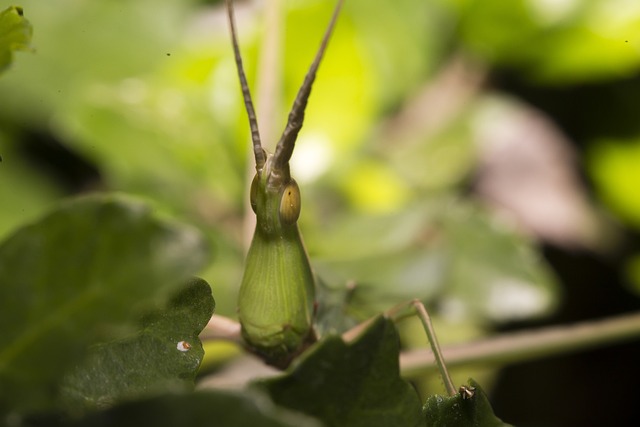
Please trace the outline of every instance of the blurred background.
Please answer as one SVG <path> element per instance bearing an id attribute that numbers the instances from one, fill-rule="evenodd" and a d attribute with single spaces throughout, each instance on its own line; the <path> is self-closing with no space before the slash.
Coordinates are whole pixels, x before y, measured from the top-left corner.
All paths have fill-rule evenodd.
<path id="1" fill-rule="evenodd" d="M 637 310 L 640 306 L 640 6 L 637 0 L 347 0 L 316 82 L 292 162 L 292 173 L 302 187 L 303 209 L 299 224 L 320 283 L 320 329 L 338 332 L 401 301 L 421 297 L 434 316 L 441 343 L 463 342 L 505 331 L 595 319 Z M 23 0 L 19 2 L 34 27 L 34 53 L 18 53 L 12 66 L 0 79 L 0 237 L 40 215 L 62 198 L 90 191 L 121 191 L 145 198 L 166 215 L 197 226 L 209 238 L 213 256 L 209 268 L 201 274 L 213 287 L 218 313 L 233 317 L 247 239 L 247 181 L 252 169 L 248 127 L 221 2 L 200 0 L 67 0 L 49 1 Z M 640 417 L 634 385 L 639 375 L 640 344 L 628 343 L 601 349 L 504 367 L 478 366 L 454 372 L 457 384 L 472 375 L 487 387 L 498 417 L 521 426 L 629 425 Z M 288 109 L 311 61 L 335 3 L 326 0 L 237 1 L 237 22 L 247 71 L 268 147 L 284 126 Z M 280 42 L 276 68 L 261 68 L 264 36 L 276 32 Z M 426 339 L 416 323 L 405 322 L 400 329 L 405 347 L 425 347 Z M 422 395 L 444 391 L 437 379 L 414 379 Z M 279 24 L 270 28 L 263 18 L 279 2 Z M 272 96 L 258 86 L 265 73 L 271 73 Z M 0 0 L 0 10 L 16 3 Z"/>

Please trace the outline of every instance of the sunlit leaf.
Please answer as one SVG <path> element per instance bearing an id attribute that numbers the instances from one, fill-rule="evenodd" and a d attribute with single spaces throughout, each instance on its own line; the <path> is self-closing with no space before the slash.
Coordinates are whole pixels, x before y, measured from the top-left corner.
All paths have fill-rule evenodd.
<path id="1" fill-rule="evenodd" d="M 571 1 L 563 2 L 516 0 L 506 2 L 502 0 L 464 2 L 445 1 L 449 3 L 456 3 L 459 16 L 461 41 L 469 48 L 494 65 L 518 69 L 522 74 L 537 81 L 555 84 L 593 81 L 630 76 L 640 67 L 639 45 L 640 27 L 640 8 L 638 3 L 621 0 Z"/>
<path id="2" fill-rule="evenodd" d="M 24 13 L 22 7 L 12 6 L 0 12 L 0 73 L 7 69 L 11 63 L 13 58 L 13 51 L 20 50 L 31 50 L 30 45 L 33 29 L 29 21 L 24 17 Z"/>
<path id="3" fill-rule="evenodd" d="M 629 140 L 602 140 L 592 146 L 589 153 L 589 169 L 602 198 L 611 210 L 624 220 L 632 224 L 636 227 L 640 227 L 640 199 L 637 195 L 637 190 L 640 185 L 640 170 L 638 166 L 640 159 L 640 140 L 631 139 Z"/>

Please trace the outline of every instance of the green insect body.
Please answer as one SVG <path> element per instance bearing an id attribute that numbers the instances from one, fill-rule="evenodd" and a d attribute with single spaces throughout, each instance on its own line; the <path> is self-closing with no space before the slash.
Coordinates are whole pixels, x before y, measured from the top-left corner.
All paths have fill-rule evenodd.
<path id="1" fill-rule="evenodd" d="M 246 261 L 246 265 L 239 296 L 239 314 L 244 338 L 256 351 L 274 364 L 286 364 L 290 356 L 295 355 L 305 343 L 314 341 L 312 329 L 314 299 L 314 282 L 311 269 L 296 222 L 300 212 L 300 195 L 298 187 L 293 179 L 276 186 L 269 184 L 270 164 L 274 156 L 269 156 L 263 169 L 255 175 L 251 191 L 251 204 L 257 216 L 256 228 Z"/>
<path id="2" fill-rule="evenodd" d="M 256 229 L 247 257 L 238 300 L 238 312 L 243 336 L 249 349 L 260 355 L 268 363 L 281 367 L 286 367 L 294 357 L 315 340 L 313 321 L 315 301 L 314 292 L 314 280 L 309 261 L 297 225 L 301 205 L 300 192 L 297 184 L 290 175 L 289 164 L 297 136 L 302 126 L 305 110 L 315 76 L 343 1 L 339 0 L 315 58 L 296 97 L 285 128 L 273 154 L 266 153 L 261 144 L 257 121 L 246 78 L 238 45 L 233 15 L 233 5 L 231 0 L 226 0 L 234 53 L 246 109 L 250 124 L 256 168 L 256 174 L 252 183 L 250 194 L 252 208 L 257 217 Z"/>

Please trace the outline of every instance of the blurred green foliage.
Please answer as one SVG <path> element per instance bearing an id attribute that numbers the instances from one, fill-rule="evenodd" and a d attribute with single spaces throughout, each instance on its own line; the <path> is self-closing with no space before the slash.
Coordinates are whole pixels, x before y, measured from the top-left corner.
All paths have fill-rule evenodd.
<path id="1" fill-rule="evenodd" d="M 0 73 L 6 70 L 12 61 L 13 55 L 13 51 L 18 50 L 29 50 L 32 33 L 32 27 L 28 20 L 24 18 L 22 8 L 14 6 L 1 10 L 0 8 Z"/>
<path id="2" fill-rule="evenodd" d="M 640 161 L 640 139 L 635 139 L 628 140 L 600 140 L 592 146 L 589 156 L 590 165 L 594 181 L 599 188 L 603 198 L 615 213 L 623 220 L 640 229 L 640 197 L 634 197 L 640 187 L 640 172 L 638 168 Z"/>
<path id="3" fill-rule="evenodd" d="M 601 197 L 617 220 L 636 230 L 640 230 L 640 199 L 638 189 L 640 185 L 640 170 L 638 166 L 640 162 L 640 129 L 634 137 L 624 138 L 601 138 L 594 141 L 588 153 L 587 160 L 592 179 Z M 630 289 L 640 295 L 640 254 L 636 253 L 626 260 L 626 278 L 631 285 Z"/>
<path id="4" fill-rule="evenodd" d="M 341 294 L 351 316 L 364 317 L 406 298 L 436 299 L 459 318 L 494 322 L 543 314 L 552 308 L 558 299 L 554 276 L 536 253 L 535 243 L 490 215 L 464 191 L 479 161 L 471 129 L 484 108 L 483 99 L 497 95 L 487 87 L 475 94 L 434 130 L 419 130 L 397 138 L 385 132 L 386 124 L 455 57 L 467 57 L 487 68 L 505 68 L 543 85 L 563 85 L 602 81 L 632 75 L 640 65 L 640 3 L 622 0 L 398 0 L 391 2 L 348 0 L 314 87 L 304 126 L 292 160 L 293 174 L 301 184 L 304 206 L 300 223 L 311 258 L 331 292 Z M 219 313 L 233 316 L 244 251 L 242 224 L 246 209 L 248 129 L 230 49 L 226 22 L 219 6 L 193 0 L 71 1 L 48 2 L 25 0 L 21 4 L 36 29 L 33 42 L 37 53 L 20 57 L 0 80 L 0 194 L 0 236 L 38 214 L 68 192 L 41 164 L 32 162 L 25 148 L 34 134 L 45 135 L 96 168 L 101 180 L 87 184 L 88 189 L 119 190 L 154 200 L 161 211 L 200 227 L 213 245 L 216 258 L 202 275 L 215 286 Z M 282 73 L 284 80 L 278 127 L 284 126 L 287 111 L 312 58 L 331 11 L 333 1 L 287 1 Z M 630 193 L 639 179 L 628 155 L 616 156 L 617 144 L 601 141 L 589 169 L 612 208 L 624 219 L 636 221 L 640 214 Z M 238 4 L 240 38 L 252 89 L 263 30 L 263 10 Z M 418 122 L 439 113 L 425 110 Z M 355 292 L 345 285 L 355 280 Z"/>
<path id="5" fill-rule="evenodd" d="M 530 78 L 538 81 L 557 85 L 623 77 L 634 74 L 640 65 L 640 4 L 632 0 L 437 0 L 441 3 L 453 6 L 459 23 L 458 31 L 463 44 L 474 53 L 492 65 L 507 66 L 515 68 Z"/>

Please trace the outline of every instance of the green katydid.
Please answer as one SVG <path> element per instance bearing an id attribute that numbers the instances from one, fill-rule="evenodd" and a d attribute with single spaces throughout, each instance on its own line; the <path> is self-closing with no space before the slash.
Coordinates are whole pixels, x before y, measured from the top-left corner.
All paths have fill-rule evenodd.
<path id="1" fill-rule="evenodd" d="M 233 47 L 241 86 L 251 130 L 256 169 L 250 192 L 251 206 L 257 217 L 257 224 L 247 259 L 239 297 L 239 315 L 241 327 L 217 315 L 209 327 L 213 330 L 216 322 L 220 323 L 217 333 L 210 330 L 208 337 L 238 341 L 240 328 L 246 345 L 270 364 L 283 367 L 316 339 L 312 324 L 314 315 L 314 281 L 309 262 L 297 225 L 300 208 L 300 193 L 297 185 L 291 177 L 288 163 L 292 155 L 297 135 L 302 126 L 305 109 L 316 73 L 343 1 L 339 0 L 320 47 L 294 102 L 286 127 L 273 155 L 264 150 L 261 143 L 256 117 L 243 68 L 233 18 L 232 0 L 226 0 L 229 16 Z M 637 318 L 624 319 L 624 328 L 609 321 L 594 333 L 589 324 L 587 333 L 576 334 L 575 328 L 554 329 L 508 338 L 515 341 L 514 345 L 505 344 L 505 337 L 476 343 L 465 352 L 457 351 L 458 363 L 482 360 L 502 361 L 522 356 L 522 348 L 528 349 L 532 341 L 545 350 L 529 352 L 533 354 L 551 354 L 554 347 L 559 351 L 570 348 L 566 342 L 574 342 L 575 348 L 590 346 L 600 338 L 604 344 L 614 329 L 625 336 L 631 330 L 637 331 Z M 456 388 L 449 374 L 431 321 L 423 304 L 416 300 L 390 310 L 384 314 L 395 320 L 401 318 L 406 307 L 412 307 L 422 322 L 437 366 L 449 395 L 459 394 L 461 400 L 473 400 L 477 390 L 473 385 Z M 421 350 L 412 353 L 418 355 L 420 360 L 405 358 L 404 368 L 425 369 L 432 365 L 429 355 Z M 369 323 L 365 322 L 341 335 L 346 342 L 353 340 Z"/>
<path id="2" fill-rule="evenodd" d="M 262 146 L 256 117 L 239 49 L 234 21 L 232 0 L 226 0 L 234 55 L 251 131 L 256 168 L 256 174 L 251 184 L 250 199 L 252 208 L 257 217 L 255 232 L 247 257 L 238 300 L 238 313 L 243 336 L 250 349 L 264 358 L 267 362 L 277 366 L 286 366 L 294 356 L 317 339 L 312 325 L 315 309 L 314 280 L 309 261 L 297 225 L 301 204 L 299 187 L 290 175 L 289 162 L 292 155 L 296 139 L 303 123 L 305 109 L 317 71 L 344 0 L 338 1 L 319 48 L 290 111 L 287 124 L 273 154 L 267 152 Z"/>
<path id="3" fill-rule="evenodd" d="M 251 184 L 250 195 L 251 206 L 257 217 L 256 229 L 248 252 L 238 300 L 238 311 L 242 335 L 250 350 L 259 355 L 268 363 L 280 367 L 286 367 L 293 358 L 317 339 L 312 325 L 315 309 L 315 284 L 309 261 L 297 225 L 301 205 L 300 192 L 295 180 L 291 177 L 288 163 L 292 155 L 296 139 L 303 123 L 305 109 L 316 74 L 344 0 L 338 0 L 331 19 L 315 57 L 294 102 L 284 131 L 273 154 L 266 152 L 262 146 L 257 121 L 240 54 L 233 14 L 233 0 L 226 0 L 232 42 L 239 79 L 250 126 L 256 167 L 256 174 Z M 451 395 L 456 393 L 445 365 L 429 316 L 421 302 L 413 301 L 390 310 L 386 315 L 394 318 L 405 306 L 412 306 L 422 321 L 447 389 Z M 344 338 L 351 339 L 366 323 L 345 333 Z"/>
<path id="4" fill-rule="evenodd" d="M 238 302 L 238 311 L 242 336 L 248 348 L 273 366 L 286 367 L 293 358 L 316 340 L 313 324 L 315 309 L 314 277 L 297 225 L 300 209 L 300 192 L 295 180 L 291 177 L 288 163 L 292 155 L 296 139 L 303 123 L 305 109 L 317 71 L 344 0 L 338 0 L 331 19 L 315 57 L 294 102 L 284 131 L 273 154 L 266 152 L 261 142 L 257 121 L 240 54 L 233 14 L 233 0 L 226 0 L 233 49 L 242 92 L 250 126 L 256 167 L 256 173 L 251 184 L 250 199 L 252 208 L 257 217 L 255 232 L 247 257 Z M 417 314 L 422 323 L 443 382 L 449 395 L 459 394 L 465 400 L 474 399 L 475 389 L 472 385 L 456 389 L 447 369 L 431 320 L 422 302 L 415 300 L 390 309 L 384 315 L 396 320 L 403 317 L 406 307 L 412 308 L 412 314 Z M 352 341 L 370 322 L 365 322 L 341 335 L 345 341 Z M 229 326 L 225 323 L 216 337 L 237 337 L 235 325 Z"/>
<path id="5" fill-rule="evenodd" d="M 301 205 L 300 192 L 297 184 L 290 174 L 289 165 L 297 136 L 303 124 L 305 109 L 317 71 L 344 0 L 338 1 L 319 48 L 290 111 L 287 124 L 273 154 L 267 152 L 262 146 L 255 112 L 242 62 L 233 15 L 233 0 L 226 0 L 232 43 L 238 75 L 250 126 L 256 167 L 256 173 L 250 187 L 250 202 L 257 219 L 255 231 L 247 256 L 238 301 L 238 311 L 242 335 L 250 350 L 259 355 L 268 363 L 280 367 L 287 367 L 292 359 L 317 339 L 312 324 L 315 311 L 315 284 L 309 261 L 297 225 Z M 386 315 L 394 318 L 406 305 L 414 307 L 424 326 L 447 389 L 452 396 L 456 391 L 448 373 L 429 317 L 422 303 L 416 300 L 391 309 Z M 369 322 L 365 323 L 345 333 L 344 337 L 348 340 Z M 467 398 L 473 397 L 472 391 L 467 391 Z"/>

